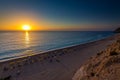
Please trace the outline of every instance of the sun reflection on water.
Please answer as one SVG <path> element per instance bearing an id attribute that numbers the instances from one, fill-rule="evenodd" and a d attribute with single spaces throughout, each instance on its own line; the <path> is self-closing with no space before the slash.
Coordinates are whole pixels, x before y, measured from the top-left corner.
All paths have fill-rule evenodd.
<path id="1" fill-rule="evenodd" d="M 27 30 L 25 33 L 25 41 L 26 47 L 29 47 L 30 40 L 29 37 L 29 32 Z"/>

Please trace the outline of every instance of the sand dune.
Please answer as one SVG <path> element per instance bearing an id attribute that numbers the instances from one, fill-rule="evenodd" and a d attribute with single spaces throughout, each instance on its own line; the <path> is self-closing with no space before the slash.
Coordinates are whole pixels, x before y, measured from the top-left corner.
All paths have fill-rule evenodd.
<path id="1" fill-rule="evenodd" d="M 79 70 L 77 70 L 73 78 L 73 80 L 120 80 L 120 37 L 119 35 L 118 39 L 107 48 L 103 51 L 102 51 L 88 60 L 89 61 L 85 62 L 85 64 L 81 66 Z"/>

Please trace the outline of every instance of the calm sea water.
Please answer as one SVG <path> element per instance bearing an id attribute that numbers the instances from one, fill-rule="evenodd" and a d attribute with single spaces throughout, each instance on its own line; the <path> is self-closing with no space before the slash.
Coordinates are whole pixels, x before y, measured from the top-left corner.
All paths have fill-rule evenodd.
<path id="1" fill-rule="evenodd" d="M 63 32 L 0 32 L 0 60 L 3 59 L 9 58 L 21 55 L 24 55 L 29 52 L 29 53 L 33 53 L 31 52 L 37 53 L 41 51 L 45 51 L 52 50 L 58 48 L 62 48 L 68 46 L 76 45 L 85 43 L 97 40 L 102 39 L 109 36 L 113 35 L 113 33 L 109 31 L 84 31 L 86 32 L 82 31 L 71 31 L 65 32 L 65 31 Z"/>

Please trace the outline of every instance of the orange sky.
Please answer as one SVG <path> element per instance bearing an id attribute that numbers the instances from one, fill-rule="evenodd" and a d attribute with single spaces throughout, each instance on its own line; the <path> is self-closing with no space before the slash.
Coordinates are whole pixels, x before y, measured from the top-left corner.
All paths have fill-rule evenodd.
<path id="1" fill-rule="evenodd" d="M 51 19 L 47 19 L 41 16 L 38 16 L 37 14 L 30 12 L 21 12 L 17 11 L 13 13 L 11 12 L 12 13 L 2 14 L 5 15 L 1 17 L 0 20 L 0 30 L 13 30 L 11 31 L 16 30 L 14 31 L 18 30 L 20 31 L 24 30 L 22 28 L 23 25 L 29 25 L 31 26 L 31 30 L 33 31 L 36 30 L 34 31 L 38 30 L 36 31 L 40 30 L 42 31 L 44 30 L 48 31 L 55 30 L 99 30 L 103 28 L 99 27 L 98 27 L 97 23 L 96 25 L 94 23 L 94 26 L 91 22 L 90 24 L 86 23 L 81 24 L 75 23 L 59 22 L 56 21 Z M 100 25 L 98 26 L 104 26 L 102 25 L 98 24 Z M 106 27 L 106 31 L 107 29 L 109 27 Z M 97 27 L 95 26 L 97 25 Z"/>
<path id="2" fill-rule="evenodd" d="M 22 13 L 18 12 L 13 14 L 12 13 L 6 14 L 5 13 L 5 17 L 4 15 L 0 20 L 0 30 L 22 30 L 22 26 L 25 25 L 30 25 L 31 26 L 31 30 L 49 30 L 56 29 L 59 27 L 50 27 L 55 25 L 56 24 L 53 25 L 53 23 L 44 19 L 45 18 L 39 17 L 38 18 L 37 14 L 29 13 Z"/>
<path id="3" fill-rule="evenodd" d="M 80 26 L 76 24 L 63 23 L 55 22 L 54 22 L 51 20 L 46 19 L 41 16 L 42 17 L 38 17 L 37 14 L 29 13 L 23 13 L 25 14 L 19 12 L 12 14 L 13 13 L 5 14 L 5 16 L 3 16 L 0 20 L 0 30 L 21 30 L 19 31 L 23 30 L 22 27 L 24 25 L 29 25 L 31 26 L 31 30 L 34 30 L 32 31 L 37 30 L 73 30 L 77 28 L 74 28 Z M 74 27 L 71 27 L 72 26 Z"/>

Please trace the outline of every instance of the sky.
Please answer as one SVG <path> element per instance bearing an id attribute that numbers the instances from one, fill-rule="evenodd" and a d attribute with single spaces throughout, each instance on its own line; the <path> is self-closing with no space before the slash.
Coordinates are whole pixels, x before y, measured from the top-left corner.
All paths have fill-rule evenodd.
<path id="1" fill-rule="evenodd" d="M 79 30 L 86 31 L 93 30 L 113 30 L 120 26 L 120 1 L 118 0 L 0 0 L 0 30 L 22 30 L 22 26 L 25 25 L 30 25 L 33 31 L 34 30 Z"/>

